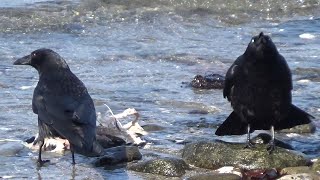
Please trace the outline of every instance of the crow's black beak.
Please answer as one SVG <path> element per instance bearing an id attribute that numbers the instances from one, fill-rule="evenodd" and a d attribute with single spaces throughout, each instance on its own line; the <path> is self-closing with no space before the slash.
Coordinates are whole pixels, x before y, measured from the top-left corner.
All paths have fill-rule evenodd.
<path id="1" fill-rule="evenodd" d="M 258 37 L 259 37 L 259 43 L 266 44 L 268 41 L 268 36 L 265 36 L 263 32 L 261 32 Z"/>
<path id="2" fill-rule="evenodd" d="M 31 55 L 26 55 L 28 56 L 25 56 L 16 60 L 13 64 L 16 65 L 31 65 Z"/>
<path id="3" fill-rule="evenodd" d="M 260 32 L 259 37 L 260 39 L 263 35 L 264 37 L 264 33 L 262 32 Z"/>

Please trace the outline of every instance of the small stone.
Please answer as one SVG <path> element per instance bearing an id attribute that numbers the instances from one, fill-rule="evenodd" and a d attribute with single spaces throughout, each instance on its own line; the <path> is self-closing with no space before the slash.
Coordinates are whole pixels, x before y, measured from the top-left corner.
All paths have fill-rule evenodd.
<path id="1" fill-rule="evenodd" d="M 172 158 L 160 158 L 156 159 L 153 159 L 130 166 L 129 169 L 135 171 L 147 173 L 157 174 L 160 175 L 174 177 L 179 177 L 185 174 L 185 171 L 190 168 L 189 167 L 182 159 Z"/>
<path id="2" fill-rule="evenodd" d="M 20 151 L 24 149 L 24 145 L 19 142 L 7 142 L 0 144 L 0 156 L 14 156 L 18 154 L 19 154 Z"/>
<path id="3" fill-rule="evenodd" d="M 191 80 L 191 85 L 193 88 L 208 89 L 222 89 L 224 86 L 224 80 L 225 80 L 224 76 L 222 76 L 218 74 L 211 74 L 203 76 L 201 75 L 196 75 L 192 81 Z"/>

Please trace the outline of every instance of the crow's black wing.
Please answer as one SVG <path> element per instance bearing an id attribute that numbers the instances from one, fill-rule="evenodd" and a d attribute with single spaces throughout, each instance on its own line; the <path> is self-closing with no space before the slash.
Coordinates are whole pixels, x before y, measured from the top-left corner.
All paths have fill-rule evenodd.
<path id="1" fill-rule="evenodd" d="M 236 60 L 231 66 L 228 70 L 226 74 L 225 79 L 223 93 L 223 97 L 226 98 L 227 96 L 228 101 L 230 101 L 230 97 L 232 88 L 234 85 L 235 79 L 238 75 L 240 70 L 239 71 L 242 61 L 243 63 L 243 55 L 241 56 L 239 56 Z"/>

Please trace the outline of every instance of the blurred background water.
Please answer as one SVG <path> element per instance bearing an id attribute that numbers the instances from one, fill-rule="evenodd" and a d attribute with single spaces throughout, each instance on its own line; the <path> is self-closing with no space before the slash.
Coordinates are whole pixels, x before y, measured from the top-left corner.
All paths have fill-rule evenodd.
<path id="1" fill-rule="evenodd" d="M 175 140 L 200 139 L 219 139 L 242 142 L 246 136 L 215 137 L 214 133 L 217 126 L 224 121 L 231 111 L 230 104 L 222 96 L 222 90 L 197 90 L 187 86 L 183 82 L 190 82 L 196 74 L 218 73 L 223 75 L 234 60 L 244 52 L 252 36 L 262 31 L 271 36 L 280 52 L 286 59 L 293 73 L 294 88 L 293 92 L 293 103 L 316 117 L 314 122 L 320 128 L 319 118 L 320 114 L 319 99 L 320 93 L 320 0 L 268 0 L 264 1 L 248 0 L 111 0 L 61 0 L 56 1 L 40 0 L 1 0 L 0 7 L 0 139 L 23 140 L 37 133 L 37 120 L 31 109 L 31 102 L 33 90 L 38 80 L 38 73 L 30 67 L 13 67 L 12 63 L 17 58 L 28 54 L 33 50 L 44 47 L 52 49 L 64 57 L 72 70 L 86 85 L 95 102 L 98 111 L 104 111 L 102 103 L 107 103 L 116 114 L 131 106 L 140 112 L 142 124 L 157 124 L 163 126 L 165 130 L 149 134 L 146 138 L 151 144 L 150 149 L 161 149 L 165 152 L 180 150 L 184 145 L 175 144 Z M 87 178 L 94 179 L 145 179 L 144 175 L 129 172 L 122 168 L 111 170 L 92 168 L 85 157 L 77 156 L 78 166 L 71 168 L 70 154 L 63 156 L 48 154 L 53 163 L 46 168 L 36 169 L 37 153 L 26 149 L 16 157 L 0 157 L 0 177 L 36 179 L 44 178 L 83 179 Z M 311 158 L 320 156 L 320 134 L 318 129 L 315 134 L 294 135 L 276 134 L 286 141 Z"/>

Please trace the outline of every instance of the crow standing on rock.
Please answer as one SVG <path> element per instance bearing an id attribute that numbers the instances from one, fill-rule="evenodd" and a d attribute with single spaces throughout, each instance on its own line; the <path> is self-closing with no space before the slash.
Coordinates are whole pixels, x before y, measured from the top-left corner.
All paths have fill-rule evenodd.
<path id="1" fill-rule="evenodd" d="M 64 59 L 57 53 L 49 49 L 38 49 L 30 54 L 15 61 L 13 65 L 29 65 L 35 68 L 39 74 L 39 80 L 33 94 L 32 107 L 34 113 L 38 115 L 38 120 L 39 134 L 38 141 L 40 145 L 39 152 L 38 162 L 41 166 L 45 162 L 41 158 L 41 152 L 44 141 L 45 138 L 56 137 L 61 137 L 66 139 L 69 141 L 72 154 L 72 161 L 75 165 L 74 152 L 87 156 L 98 156 L 102 154 L 103 149 L 96 140 L 96 114 L 93 102 L 84 84 L 72 73 Z"/>
<path id="2" fill-rule="evenodd" d="M 220 136 L 225 135 L 241 135 L 247 133 L 247 138 L 246 147 L 249 148 L 253 146 L 250 141 L 250 134 L 255 130 L 265 130 L 270 129 L 272 134 L 272 138 L 268 146 L 269 154 L 275 149 L 274 140 L 274 131 L 292 127 L 303 124 L 310 123 L 312 116 L 292 104 L 291 89 L 292 91 L 292 79 L 290 70 L 283 56 L 280 55 L 276 47 L 269 36 L 265 35 L 261 32 L 258 36 L 254 36 L 243 55 L 239 56 L 226 73 L 223 96 L 229 100 L 234 111 L 229 116 L 217 130 L 215 134 Z"/>

